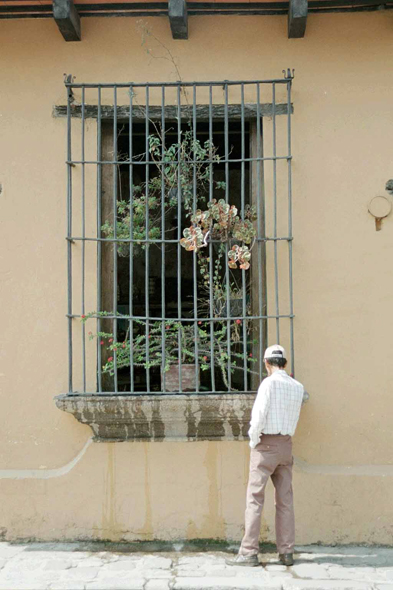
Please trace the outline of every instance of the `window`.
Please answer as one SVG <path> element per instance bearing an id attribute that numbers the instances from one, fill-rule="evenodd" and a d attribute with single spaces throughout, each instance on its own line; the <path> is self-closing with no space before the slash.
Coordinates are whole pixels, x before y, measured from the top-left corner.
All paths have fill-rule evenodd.
<path id="1" fill-rule="evenodd" d="M 68 292 L 69 394 L 107 393 L 124 394 L 194 393 L 205 394 L 255 391 L 262 375 L 264 348 L 275 340 L 289 349 L 292 372 L 294 367 L 293 336 L 291 175 L 290 94 L 292 77 L 289 71 L 282 79 L 251 82 L 228 82 L 141 84 L 79 84 L 67 80 L 68 156 Z"/>

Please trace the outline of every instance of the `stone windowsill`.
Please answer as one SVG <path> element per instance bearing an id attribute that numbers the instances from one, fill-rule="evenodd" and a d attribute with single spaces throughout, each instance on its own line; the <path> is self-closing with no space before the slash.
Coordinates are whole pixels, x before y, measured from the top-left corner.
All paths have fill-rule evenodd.
<path id="1" fill-rule="evenodd" d="M 58 408 L 74 415 L 76 419 L 92 428 L 95 441 L 166 441 L 249 440 L 247 435 L 255 393 L 240 393 L 201 395 L 194 394 L 128 395 L 77 395 L 63 394 L 55 397 L 55 402 Z"/>

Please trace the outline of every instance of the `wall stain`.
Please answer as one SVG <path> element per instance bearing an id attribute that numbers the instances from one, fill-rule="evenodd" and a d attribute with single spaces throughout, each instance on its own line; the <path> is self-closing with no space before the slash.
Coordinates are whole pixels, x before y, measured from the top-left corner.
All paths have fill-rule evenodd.
<path id="1" fill-rule="evenodd" d="M 150 540 L 154 539 L 154 535 L 152 517 L 152 507 L 151 498 L 150 479 L 149 456 L 149 443 L 142 443 L 144 451 L 144 469 L 145 473 L 144 484 L 145 513 L 145 521 L 143 527 L 138 530 L 138 534 L 143 535 L 144 540 Z"/>
<path id="2" fill-rule="evenodd" d="M 111 444 L 107 444 L 107 464 L 104 476 L 104 495 L 102 505 L 102 530 L 105 531 L 105 537 L 113 541 L 119 540 L 121 536 L 116 516 L 116 475 L 115 452 L 115 445 Z"/>
<path id="3" fill-rule="evenodd" d="M 224 417 L 220 407 L 217 413 L 217 408 L 214 406 L 211 407 L 206 404 L 200 404 L 200 408 L 201 412 L 200 416 L 200 420 L 197 426 L 196 436 L 197 440 L 206 440 L 210 438 L 212 429 L 212 423 L 214 426 L 214 438 L 219 439 L 225 439 Z"/>
<path id="4" fill-rule="evenodd" d="M 185 403 L 185 407 L 184 412 L 185 421 L 187 425 L 187 439 L 192 440 L 196 438 L 197 432 L 197 422 L 196 413 L 193 407 L 194 403 L 193 400 L 186 399 Z M 198 411 L 199 413 L 199 408 Z"/>
<path id="5" fill-rule="evenodd" d="M 165 439 L 165 424 L 161 417 L 161 413 L 160 408 L 161 410 L 160 400 L 152 401 L 152 417 L 151 422 L 153 439 L 154 441 L 161 440 Z"/>
<path id="6" fill-rule="evenodd" d="M 200 531 L 193 520 L 191 519 L 190 518 L 187 524 L 186 537 L 189 540 L 197 539 L 200 538 Z"/>
<path id="7" fill-rule="evenodd" d="M 226 538 L 226 524 L 222 514 L 221 477 L 222 479 L 221 452 L 220 447 L 216 442 L 208 441 L 204 464 L 206 468 L 208 483 L 208 514 L 204 517 L 205 522 L 200 532 L 201 538 Z"/>

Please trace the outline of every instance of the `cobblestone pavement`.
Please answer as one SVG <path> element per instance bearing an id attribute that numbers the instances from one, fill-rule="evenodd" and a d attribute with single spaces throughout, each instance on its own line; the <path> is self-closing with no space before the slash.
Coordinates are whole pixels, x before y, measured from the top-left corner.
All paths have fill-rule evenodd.
<path id="1" fill-rule="evenodd" d="M 188 553 L 183 551 L 142 553 L 107 550 L 86 550 L 86 544 L 68 543 L 43 543 L 11 544 L 2 542 L 0 546 L 0 590 L 241 590 L 393 590 L 393 548 L 339 547 L 327 547 L 317 546 L 297 547 L 294 566 L 286 567 L 278 564 L 277 555 L 272 553 L 260 553 L 261 567 L 233 567 L 225 565 L 226 552 L 212 552 Z"/>

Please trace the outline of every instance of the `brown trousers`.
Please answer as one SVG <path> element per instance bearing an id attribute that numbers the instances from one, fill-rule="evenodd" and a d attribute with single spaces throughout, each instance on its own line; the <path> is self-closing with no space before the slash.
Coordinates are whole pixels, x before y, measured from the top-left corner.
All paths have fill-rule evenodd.
<path id="1" fill-rule="evenodd" d="M 292 450 L 292 436 L 268 435 L 263 434 L 258 445 L 251 450 L 249 479 L 247 491 L 247 501 L 245 515 L 245 532 L 239 552 L 244 555 L 253 555 L 259 553 L 259 541 L 261 521 L 261 515 L 264 503 L 265 487 L 270 476 L 275 489 L 275 505 L 276 509 L 275 526 L 277 549 L 280 554 L 293 553 L 295 537 L 295 529 L 292 484 L 292 467 L 293 463 Z"/>

